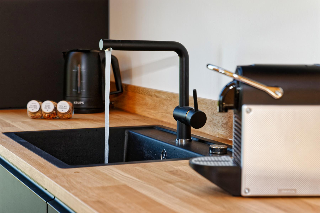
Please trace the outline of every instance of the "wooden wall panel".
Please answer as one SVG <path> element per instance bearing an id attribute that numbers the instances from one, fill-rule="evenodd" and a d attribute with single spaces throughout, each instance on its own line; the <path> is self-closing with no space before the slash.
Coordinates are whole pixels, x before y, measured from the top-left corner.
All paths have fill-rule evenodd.
<path id="1" fill-rule="evenodd" d="M 137 114 L 173 124 L 177 123 L 176 122 L 173 117 L 173 112 L 174 108 L 178 105 L 178 94 L 174 93 L 168 92 L 147 88 L 131 85 L 123 84 L 123 88 L 124 90 L 123 94 L 111 97 L 111 101 L 114 101 L 115 108 L 121 109 L 125 111 Z M 232 118 L 233 114 L 232 112 L 224 113 L 218 113 L 217 108 L 218 104 L 217 101 L 203 98 L 198 98 L 199 109 L 206 113 L 207 117 L 207 122 L 205 126 L 197 131 L 201 132 L 218 137 L 228 139 L 232 139 L 232 131 L 233 125 Z M 190 105 L 193 106 L 193 99 L 190 95 Z"/>

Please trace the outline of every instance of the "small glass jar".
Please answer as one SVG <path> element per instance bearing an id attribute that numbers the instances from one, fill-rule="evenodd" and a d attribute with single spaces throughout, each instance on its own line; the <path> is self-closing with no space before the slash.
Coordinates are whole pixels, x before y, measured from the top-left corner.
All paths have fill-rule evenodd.
<path id="1" fill-rule="evenodd" d="M 42 112 L 42 114 L 43 118 L 48 119 L 53 119 L 57 117 L 57 103 L 53 101 L 48 100 L 48 101 L 43 102 L 41 106 Z"/>
<path id="2" fill-rule="evenodd" d="M 27 113 L 30 118 L 34 119 L 38 119 L 42 118 L 42 111 L 41 107 L 42 103 L 41 101 L 33 100 L 32 100 L 28 102 L 27 107 Z"/>
<path id="3" fill-rule="evenodd" d="M 67 101 L 63 101 L 65 100 L 61 101 L 57 104 L 57 114 L 60 119 L 68 119 L 72 118 L 73 114 L 74 114 L 74 110 L 73 105 L 71 102 Z"/>

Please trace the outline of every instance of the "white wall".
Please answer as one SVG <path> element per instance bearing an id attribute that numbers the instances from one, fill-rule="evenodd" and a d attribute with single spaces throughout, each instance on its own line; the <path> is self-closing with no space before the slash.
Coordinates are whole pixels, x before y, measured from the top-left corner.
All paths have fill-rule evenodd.
<path id="1" fill-rule="evenodd" d="M 232 79 L 210 71 L 206 68 L 206 64 L 210 63 L 221 66 L 232 71 L 239 65 L 268 63 L 275 64 L 307 64 L 320 63 L 320 0 L 314 0 L 191 0 L 110 0 L 110 39 L 148 40 L 160 40 L 177 41 L 183 44 L 188 50 L 190 58 L 190 92 L 195 87 L 198 91 L 198 96 L 216 100 L 223 86 Z M 178 58 L 174 52 L 125 52 L 115 51 L 112 53 L 118 57 L 124 83 L 151 88 L 174 92 L 178 93 Z"/>

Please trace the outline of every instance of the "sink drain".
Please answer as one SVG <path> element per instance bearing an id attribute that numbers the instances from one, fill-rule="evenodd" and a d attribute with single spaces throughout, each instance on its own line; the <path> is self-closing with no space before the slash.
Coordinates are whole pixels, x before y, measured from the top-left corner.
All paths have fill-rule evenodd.
<path id="1" fill-rule="evenodd" d="M 165 149 L 163 149 L 160 156 L 161 157 L 161 161 L 162 160 L 167 158 L 167 153 Z"/>

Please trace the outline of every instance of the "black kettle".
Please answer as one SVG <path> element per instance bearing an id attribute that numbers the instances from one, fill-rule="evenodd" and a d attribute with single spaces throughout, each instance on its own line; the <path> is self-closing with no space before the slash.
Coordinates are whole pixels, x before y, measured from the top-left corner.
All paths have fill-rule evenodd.
<path id="1" fill-rule="evenodd" d="M 65 61 L 65 78 L 64 99 L 74 103 L 74 112 L 82 114 L 103 112 L 105 108 L 104 105 L 105 70 L 105 55 L 104 51 L 94 50 L 83 50 L 78 49 L 65 52 L 63 54 Z M 119 66 L 117 58 L 112 55 L 111 59 L 111 63 L 115 81 L 116 91 L 110 92 L 110 94 L 122 93 L 122 85 Z"/>

